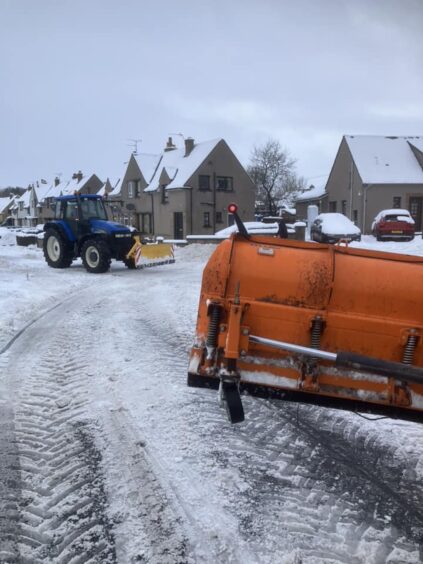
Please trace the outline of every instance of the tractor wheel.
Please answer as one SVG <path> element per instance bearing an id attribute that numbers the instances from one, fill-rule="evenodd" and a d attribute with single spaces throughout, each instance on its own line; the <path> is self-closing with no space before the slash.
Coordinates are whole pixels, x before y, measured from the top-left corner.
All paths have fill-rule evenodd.
<path id="1" fill-rule="evenodd" d="M 71 265 L 73 258 L 73 251 L 63 235 L 57 229 L 48 229 L 45 234 L 43 242 L 43 251 L 45 259 L 49 266 L 55 268 L 67 268 Z"/>
<path id="2" fill-rule="evenodd" d="M 82 245 L 81 254 L 82 260 L 87 272 L 94 273 L 103 273 L 109 270 L 111 262 L 111 255 L 109 247 L 105 241 L 100 239 L 89 239 Z"/>
<path id="3" fill-rule="evenodd" d="M 238 385 L 234 382 L 228 382 L 222 381 L 222 389 L 224 401 L 229 421 L 232 423 L 238 423 L 244 421 L 244 412 Z"/>
<path id="4" fill-rule="evenodd" d="M 134 259 L 132 258 L 126 259 L 126 257 L 123 261 L 125 265 L 128 269 L 136 269 L 137 267 Z"/>

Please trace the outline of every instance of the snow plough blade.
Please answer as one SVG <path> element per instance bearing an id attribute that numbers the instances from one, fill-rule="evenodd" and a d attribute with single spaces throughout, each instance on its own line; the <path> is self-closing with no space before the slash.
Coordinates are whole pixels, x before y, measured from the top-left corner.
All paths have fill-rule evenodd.
<path id="1" fill-rule="evenodd" d="M 166 264 L 170 264 L 175 262 L 173 249 L 173 245 L 168 243 L 162 243 L 142 244 L 138 235 L 134 236 L 134 244 L 127 255 L 127 259 L 133 258 L 138 269 L 139 268 L 143 268 L 162 265 Z"/>
<path id="2" fill-rule="evenodd" d="M 284 399 L 385 415 L 423 422 L 423 308 L 422 299 L 423 277 L 423 258 L 354 248 L 340 245 L 327 245 L 259 236 L 250 236 L 240 228 L 238 233 L 217 247 L 204 270 L 198 313 L 195 342 L 191 352 L 188 373 L 188 385 L 218 388 L 230 384 L 238 390 L 247 389 L 254 394 L 272 394 Z M 234 414 L 231 418 L 231 405 L 227 406 L 230 420 L 234 422 L 241 420 L 238 398 L 231 400 Z"/>

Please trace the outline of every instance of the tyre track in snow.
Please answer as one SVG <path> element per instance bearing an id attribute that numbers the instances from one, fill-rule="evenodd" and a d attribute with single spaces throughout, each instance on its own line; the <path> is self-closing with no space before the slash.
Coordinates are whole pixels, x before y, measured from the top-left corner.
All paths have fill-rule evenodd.
<path id="1" fill-rule="evenodd" d="M 190 436 L 200 457 L 211 458 L 219 468 L 223 491 L 232 512 L 240 517 L 239 535 L 248 540 L 263 560 L 270 562 L 283 550 L 291 551 L 305 562 L 326 562 L 331 558 L 336 562 L 356 563 L 365 562 L 420 562 L 423 557 L 419 548 L 422 543 L 422 487 L 413 469 L 423 450 L 411 457 L 389 442 L 389 432 L 382 438 L 377 429 L 368 424 L 366 429 L 359 431 L 359 425 L 351 424 L 351 418 L 315 407 L 300 407 L 282 402 L 245 397 L 247 422 L 237 428 L 224 423 L 218 409 L 215 392 L 196 390 L 194 394 L 198 409 L 190 409 L 184 401 L 181 406 L 189 428 L 200 432 Z M 183 366 L 185 380 L 186 366 L 183 359 L 187 346 L 188 333 L 181 332 L 179 324 L 165 327 L 162 320 L 164 312 L 143 309 L 138 318 L 152 341 L 175 368 Z M 417 424 L 408 424 L 400 431 L 418 434 Z M 204 448 L 204 442 L 211 439 L 215 442 L 215 449 Z M 278 545 L 277 538 L 285 540 Z"/>
<path id="2" fill-rule="evenodd" d="M 89 370 L 83 359 L 89 345 L 75 329 L 75 320 L 69 314 L 69 303 L 31 326 L 9 351 L 8 373 L 10 385 L 14 391 L 14 439 L 19 457 L 20 493 L 17 508 L 19 523 L 13 542 L 16 548 L 14 559 L 4 561 L 30 563 L 53 562 L 61 564 L 87 562 L 115 562 L 114 541 L 105 508 L 107 502 L 100 467 L 101 457 L 93 438 L 94 428 L 87 415 L 88 398 L 85 383 Z M 40 349 L 33 362 L 29 345 L 32 341 Z M 39 340 L 41 330 L 45 341 Z"/>

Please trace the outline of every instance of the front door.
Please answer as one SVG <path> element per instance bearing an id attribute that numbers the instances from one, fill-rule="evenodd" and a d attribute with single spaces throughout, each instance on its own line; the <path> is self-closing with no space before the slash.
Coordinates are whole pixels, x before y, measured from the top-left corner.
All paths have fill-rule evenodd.
<path id="1" fill-rule="evenodd" d="M 182 239 L 184 238 L 183 229 L 183 213 L 181 212 L 174 212 L 174 238 L 177 239 Z"/>
<path id="2" fill-rule="evenodd" d="M 422 231 L 422 225 L 423 203 L 423 197 L 410 197 L 409 204 L 409 210 L 411 215 L 415 222 L 415 231 Z"/>

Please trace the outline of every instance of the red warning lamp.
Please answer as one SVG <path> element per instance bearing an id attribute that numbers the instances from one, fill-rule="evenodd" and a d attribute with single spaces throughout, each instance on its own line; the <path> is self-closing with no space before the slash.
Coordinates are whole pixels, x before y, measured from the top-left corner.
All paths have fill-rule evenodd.
<path id="1" fill-rule="evenodd" d="M 234 203 L 230 203 L 227 208 L 229 213 L 235 214 L 236 213 L 238 208 L 236 204 Z"/>

